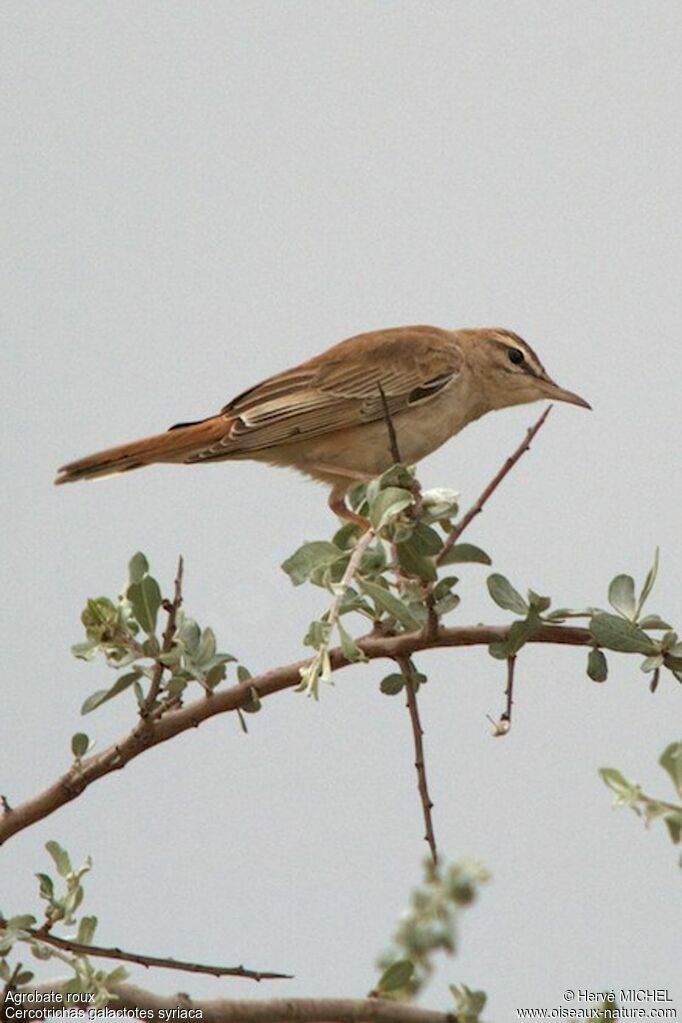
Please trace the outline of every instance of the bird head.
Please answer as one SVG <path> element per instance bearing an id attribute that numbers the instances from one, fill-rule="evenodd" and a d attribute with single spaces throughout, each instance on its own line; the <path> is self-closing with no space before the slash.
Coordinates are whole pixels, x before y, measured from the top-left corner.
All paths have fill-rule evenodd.
<path id="1" fill-rule="evenodd" d="M 568 402 L 591 410 L 590 404 L 579 395 L 561 387 L 550 377 L 532 348 L 521 338 L 513 332 L 500 328 L 485 328 L 471 332 L 467 352 L 470 368 L 475 373 L 491 407 L 497 409 L 544 399 Z"/>

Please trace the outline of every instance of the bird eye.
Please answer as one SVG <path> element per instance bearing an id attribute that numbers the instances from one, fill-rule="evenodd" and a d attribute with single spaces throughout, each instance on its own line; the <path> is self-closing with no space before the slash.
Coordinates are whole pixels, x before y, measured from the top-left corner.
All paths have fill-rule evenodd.
<path id="1" fill-rule="evenodd" d="M 508 357 L 511 362 L 516 365 L 521 365 L 524 361 L 524 356 L 522 352 L 518 349 L 514 347 L 510 347 L 508 350 Z"/>

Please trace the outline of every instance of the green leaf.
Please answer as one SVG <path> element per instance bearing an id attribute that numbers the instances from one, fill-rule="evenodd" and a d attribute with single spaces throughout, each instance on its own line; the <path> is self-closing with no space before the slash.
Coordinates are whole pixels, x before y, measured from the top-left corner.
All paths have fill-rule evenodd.
<path id="1" fill-rule="evenodd" d="M 211 661 L 215 656 L 217 649 L 217 641 L 213 630 L 209 626 L 203 630 L 198 647 L 193 659 L 197 665 L 204 665 Z"/>
<path id="2" fill-rule="evenodd" d="M 79 759 L 85 755 L 89 747 L 90 741 L 88 735 L 81 732 L 73 734 L 71 741 L 71 749 L 75 758 Z"/>
<path id="3" fill-rule="evenodd" d="M 176 641 L 189 653 L 193 656 L 197 652 L 201 637 L 201 630 L 197 623 L 194 619 L 183 615 L 181 623 L 176 634 Z"/>
<path id="4" fill-rule="evenodd" d="M 261 708 L 262 704 L 257 690 L 252 686 L 249 690 L 249 695 L 248 700 L 243 703 L 240 708 L 243 711 L 247 713 L 257 713 Z"/>
<path id="5" fill-rule="evenodd" d="M 647 673 L 655 671 L 663 666 L 664 662 L 664 658 L 662 654 L 655 654 L 645 658 L 640 667 L 643 672 Z"/>
<path id="6" fill-rule="evenodd" d="M 123 966 L 119 966 L 106 974 L 106 983 L 107 987 L 118 984 L 124 981 L 129 975 L 128 971 Z"/>
<path id="7" fill-rule="evenodd" d="M 238 681 L 241 683 L 249 680 L 252 676 L 249 670 L 243 665 L 238 665 L 236 670 L 237 674 Z"/>
<path id="8" fill-rule="evenodd" d="M 54 894 L 54 884 L 50 876 L 44 873 L 37 873 L 34 875 L 39 881 L 39 896 L 47 901 L 52 901 Z"/>
<path id="9" fill-rule="evenodd" d="M 416 549 L 411 540 L 397 543 L 396 550 L 399 564 L 408 575 L 434 582 L 437 578 L 437 573 L 433 559 L 423 555 Z"/>
<path id="10" fill-rule="evenodd" d="M 281 564 L 281 568 L 289 577 L 293 585 L 297 586 L 308 580 L 314 571 L 328 567 L 340 559 L 347 557 L 347 552 L 342 551 L 332 543 L 325 541 L 314 541 L 303 545 Z"/>
<path id="11" fill-rule="evenodd" d="M 669 814 L 663 818 L 665 824 L 667 828 L 673 843 L 678 844 L 682 837 L 682 813 L 678 814 Z"/>
<path id="12" fill-rule="evenodd" d="M 52 858 L 58 872 L 61 877 L 66 877 L 73 871 L 68 853 L 54 840 L 50 840 L 45 844 L 45 848 Z"/>
<path id="13" fill-rule="evenodd" d="M 542 622 L 536 616 L 513 622 L 509 628 L 505 639 L 492 642 L 489 646 L 489 653 L 497 659 L 504 660 L 516 655 L 525 644 L 529 640 L 536 634 Z"/>
<path id="14" fill-rule="evenodd" d="M 400 673 L 392 673 L 383 678 L 380 683 L 380 691 L 386 695 L 396 695 L 401 692 L 405 685 L 405 677 Z"/>
<path id="15" fill-rule="evenodd" d="M 670 629 L 671 625 L 663 620 L 657 614 L 652 614 L 644 617 L 638 621 L 638 624 L 641 629 Z"/>
<path id="16" fill-rule="evenodd" d="M 431 521 L 437 521 L 449 518 L 457 513 L 458 507 L 459 493 L 446 488 L 435 488 L 422 492 L 422 510 Z"/>
<path id="17" fill-rule="evenodd" d="M 682 797 L 682 742 L 672 742 L 665 750 L 659 759 L 659 763 L 669 775 L 679 796 Z"/>
<path id="18" fill-rule="evenodd" d="M 637 787 L 628 782 L 618 770 L 611 768 L 600 768 L 598 772 L 607 786 L 618 796 L 621 801 L 627 802 L 631 800 L 637 791 Z"/>
<path id="19" fill-rule="evenodd" d="M 126 595 L 132 606 L 134 617 L 141 627 L 148 635 L 152 635 L 155 631 L 158 611 L 162 601 L 161 591 L 157 582 L 153 577 L 147 575 L 138 583 L 129 584 Z"/>
<path id="20" fill-rule="evenodd" d="M 304 645 L 310 646 L 315 649 L 319 649 L 327 644 L 329 640 L 331 631 L 331 627 L 328 621 L 318 619 L 311 622 L 303 639 Z"/>
<path id="21" fill-rule="evenodd" d="M 469 543 L 460 543 L 451 547 L 439 562 L 442 565 L 446 565 L 458 563 L 476 563 L 488 565 L 492 564 L 491 559 L 487 553 L 479 547 Z"/>
<path id="22" fill-rule="evenodd" d="M 527 592 L 529 606 L 531 611 L 535 611 L 538 615 L 548 610 L 551 604 L 551 599 L 548 597 L 539 595 L 530 589 Z"/>
<path id="23" fill-rule="evenodd" d="M 374 602 L 378 609 L 389 614 L 408 630 L 415 630 L 419 627 L 419 623 L 407 606 L 402 601 L 380 585 L 366 580 L 360 580 L 360 585 L 363 590 Z"/>
<path id="24" fill-rule="evenodd" d="M 527 603 L 518 592 L 505 577 L 498 573 L 494 573 L 489 576 L 487 580 L 487 586 L 492 599 L 502 608 L 524 616 L 528 613 L 529 608 Z"/>
<path id="25" fill-rule="evenodd" d="M 15 984 L 19 987 L 29 983 L 35 976 L 33 972 L 29 970 L 22 970 L 16 975 L 15 980 Z"/>
<path id="26" fill-rule="evenodd" d="M 656 546 L 653 563 L 648 573 L 638 601 L 636 618 L 638 617 L 641 610 L 652 590 L 658 573 L 659 561 L 659 548 Z"/>
<path id="27" fill-rule="evenodd" d="M 594 615 L 590 622 L 589 627 L 592 635 L 598 644 L 609 649 L 621 652 L 637 652 L 648 654 L 655 652 L 655 646 L 650 637 L 638 627 L 623 618 L 605 612 L 601 612 Z"/>
<path id="28" fill-rule="evenodd" d="M 345 657 L 352 662 L 362 662 L 367 661 L 367 657 L 357 644 L 353 638 L 338 620 L 337 625 L 342 650 Z"/>
<path id="29" fill-rule="evenodd" d="M 606 681 L 608 673 L 608 663 L 606 657 L 601 649 L 597 648 L 592 648 L 588 653 L 587 672 L 589 678 L 596 682 L 600 683 Z"/>
<path id="30" fill-rule="evenodd" d="M 609 587 L 608 594 L 608 598 L 609 602 L 614 609 L 629 620 L 633 620 L 635 615 L 636 605 L 634 581 L 632 577 L 624 574 L 619 574 L 613 579 Z"/>
<path id="31" fill-rule="evenodd" d="M 85 700 L 81 708 L 81 715 L 85 715 L 121 693 L 138 680 L 141 673 L 136 669 L 121 676 L 109 689 L 96 691 Z"/>
<path id="32" fill-rule="evenodd" d="M 6 926 L 8 930 L 21 931 L 27 930 L 35 926 L 36 922 L 36 918 L 32 915 L 28 914 L 21 914 L 13 917 L 6 921 Z"/>
<path id="33" fill-rule="evenodd" d="M 76 940 L 80 944 L 91 945 L 98 922 L 96 916 L 83 916 L 79 922 Z"/>
<path id="34" fill-rule="evenodd" d="M 375 531 L 381 530 L 400 514 L 405 509 L 413 504 L 413 497 L 410 491 L 397 487 L 389 487 L 379 491 L 377 496 L 371 503 L 369 513 L 370 521 Z"/>
<path id="35" fill-rule="evenodd" d="M 388 992 L 398 990 L 404 988 L 409 984 L 414 972 L 414 964 L 408 960 L 399 960 L 388 967 L 381 976 L 378 981 L 376 987 L 379 992 Z"/>
<path id="36" fill-rule="evenodd" d="M 437 555 L 442 548 L 443 542 L 437 531 L 430 526 L 420 522 L 415 525 L 409 540 L 409 542 L 418 554 L 425 556 L 432 556 Z"/>
<path id="37" fill-rule="evenodd" d="M 212 666 L 207 672 L 204 680 L 204 684 L 207 689 L 212 691 L 219 683 L 225 679 L 226 675 L 226 671 L 225 664 L 221 662 Z"/>
<path id="38" fill-rule="evenodd" d="M 141 582 L 144 576 L 148 574 L 149 570 L 149 565 L 147 559 L 143 553 L 137 552 L 131 558 L 128 565 L 129 573 L 129 584 L 136 584 Z"/>

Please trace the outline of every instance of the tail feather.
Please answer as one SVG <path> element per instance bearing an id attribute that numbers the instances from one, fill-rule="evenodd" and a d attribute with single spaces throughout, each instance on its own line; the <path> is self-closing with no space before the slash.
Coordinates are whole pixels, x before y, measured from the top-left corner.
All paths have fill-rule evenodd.
<path id="1" fill-rule="evenodd" d="M 224 437 L 229 432 L 229 422 L 221 415 L 200 422 L 180 425 L 166 432 L 94 453 L 60 467 L 54 483 L 58 485 L 85 479 L 92 479 L 128 471 L 158 462 L 183 462 L 192 454 L 200 451 Z"/>

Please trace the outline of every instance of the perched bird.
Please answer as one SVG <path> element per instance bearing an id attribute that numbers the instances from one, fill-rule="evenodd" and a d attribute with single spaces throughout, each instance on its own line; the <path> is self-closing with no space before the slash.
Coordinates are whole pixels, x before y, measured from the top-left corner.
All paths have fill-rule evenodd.
<path id="1" fill-rule="evenodd" d="M 591 408 L 583 398 L 560 387 L 550 378 L 532 348 L 514 332 L 499 328 L 448 330 L 430 326 L 407 326 L 366 333 L 347 339 L 303 363 L 271 377 L 233 399 L 219 413 L 199 421 L 177 424 L 165 432 L 93 454 L 62 466 L 55 482 L 60 484 L 122 472 L 159 462 L 192 464 L 235 459 L 250 459 L 295 469 L 332 487 L 328 505 L 339 515 L 351 517 L 344 500 L 349 487 L 380 474 L 394 462 L 389 423 L 393 429 L 402 461 L 415 464 L 473 421 L 489 411 L 542 399 L 553 399 Z"/>

